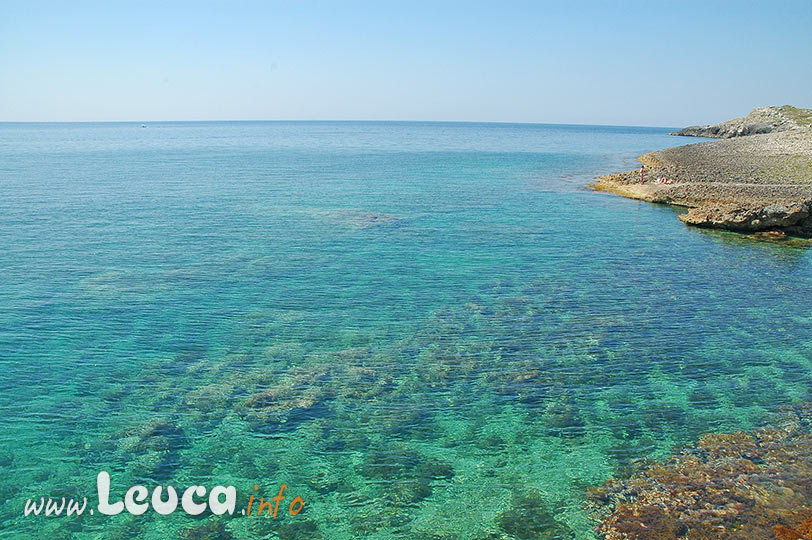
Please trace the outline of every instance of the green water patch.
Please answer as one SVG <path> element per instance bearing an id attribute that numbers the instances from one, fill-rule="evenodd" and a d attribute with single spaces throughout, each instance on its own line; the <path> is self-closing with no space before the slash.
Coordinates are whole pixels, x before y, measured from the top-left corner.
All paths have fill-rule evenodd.
<path id="1" fill-rule="evenodd" d="M 25 491 L 9 493 L 3 508 L 22 530 L 49 530 L 53 537 L 184 537 L 194 530 L 205 537 L 354 538 L 591 538 L 594 524 L 583 510 L 586 489 L 703 434 L 710 425 L 739 427 L 754 423 L 777 401 L 791 401 L 808 395 L 812 382 L 805 354 L 799 351 L 793 357 L 759 345 L 756 337 L 735 326 L 740 346 L 735 352 L 724 349 L 728 342 L 713 335 L 687 340 L 680 356 L 653 353 L 641 363 L 635 341 L 643 330 L 634 321 L 572 318 L 568 292 L 546 282 L 510 285 L 500 281 L 487 284 L 472 302 L 431 312 L 415 333 L 383 346 L 312 350 L 304 343 L 279 343 L 262 323 L 244 330 L 249 346 L 218 354 L 191 352 L 149 361 L 123 385 L 103 385 L 99 394 L 42 396 L 35 408 L 42 414 L 70 414 L 71 429 L 40 435 L 37 444 L 3 456 L 8 463 L 41 462 L 49 455 L 76 456 L 53 470 L 14 468 Z M 184 515 L 23 521 L 16 515 L 27 492 L 78 495 L 93 491 L 87 471 L 110 470 L 117 486 L 231 483 L 248 495 L 256 482 L 269 490 L 284 482 L 308 503 L 301 516 L 265 521 L 243 516 L 199 525 Z"/>

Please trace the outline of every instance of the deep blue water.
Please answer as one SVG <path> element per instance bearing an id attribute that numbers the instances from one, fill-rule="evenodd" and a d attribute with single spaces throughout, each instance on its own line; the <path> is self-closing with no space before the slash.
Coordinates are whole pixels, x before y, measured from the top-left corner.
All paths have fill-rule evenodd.
<path id="1" fill-rule="evenodd" d="M 714 430 L 750 429 L 781 403 L 808 399 L 812 385 L 812 315 L 805 304 L 812 285 L 812 255 L 802 243 L 767 243 L 732 234 L 687 229 L 676 218 L 677 210 L 590 191 L 585 185 L 597 174 L 633 168 L 640 153 L 695 141 L 669 137 L 665 128 L 429 123 L 220 122 L 133 124 L 0 124 L 0 538 L 199 538 L 208 525 L 211 538 L 453 539 L 593 538 L 593 525 L 583 507 L 586 489 Z M 235 485 L 243 507 L 252 492 L 273 496 L 283 482 L 306 502 L 302 514 L 259 517 L 130 516 L 22 517 L 25 498 L 95 496 L 95 474 L 110 470 L 116 497 L 132 485 Z"/>

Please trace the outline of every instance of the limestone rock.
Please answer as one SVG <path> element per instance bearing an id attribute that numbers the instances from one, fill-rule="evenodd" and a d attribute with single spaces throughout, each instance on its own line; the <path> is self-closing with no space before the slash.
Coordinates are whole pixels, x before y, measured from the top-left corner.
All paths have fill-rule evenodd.
<path id="1" fill-rule="evenodd" d="M 804 124 L 812 113 L 812 111 L 797 108 L 785 105 L 780 107 L 773 106 L 757 108 L 745 117 L 722 122 L 718 124 L 699 126 L 691 126 L 675 132 L 670 133 L 671 135 L 721 138 L 730 138 L 789 130 Z"/>
<path id="2" fill-rule="evenodd" d="M 772 229 L 792 227 L 806 220 L 810 215 L 809 205 L 803 203 L 786 205 L 772 204 L 766 206 L 742 207 L 735 205 L 727 205 L 693 208 L 687 213 L 679 216 L 680 222 L 701 227 L 714 228 L 742 231 L 764 231 Z"/>

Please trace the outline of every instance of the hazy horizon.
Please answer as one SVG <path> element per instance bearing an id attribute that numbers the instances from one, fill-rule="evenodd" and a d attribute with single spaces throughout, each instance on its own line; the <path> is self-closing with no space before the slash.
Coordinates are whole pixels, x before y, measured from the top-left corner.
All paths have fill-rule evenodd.
<path id="1" fill-rule="evenodd" d="M 59 3 L 0 1 L 0 122 L 314 121 L 389 121 L 514 123 L 674 127 L 713 123 L 745 115 L 755 107 L 786 104 L 812 108 L 812 72 L 799 67 L 800 59 L 812 56 L 812 12 L 804 1 L 685 3 L 676 4 L 627 2 L 619 6 L 597 1 L 570 2 L 566 6 L 519 1 L 504 6 L 486 2 L 404 3 L 381 5 L 364 2 L 238 3 L 148 2 L 132 5 L 95 2 Z"/>
<path id="2" fill-rule="evenodd" d="M 423 120 L 419 119 L 411 120 L 371 119 L 233 119 L 223 119 L 175 120 L 171 119 L 161 120 L 105 120 L 23 121 L 13 121 L 0 120 L 0 125 L 5 124 L 129 124 L 149 126 L 159 124 L 210 123 L 356 123 L 429 124 L 466 125 L 466 124 L 504 126 L 520 125 L 535 126 L 607 127 L 630 128 L 670 129 L 685 127 L 679 126 L 637 125 L 627 124 L 599 124 L 564 122 L 523 122 L 448 120 Z"/>

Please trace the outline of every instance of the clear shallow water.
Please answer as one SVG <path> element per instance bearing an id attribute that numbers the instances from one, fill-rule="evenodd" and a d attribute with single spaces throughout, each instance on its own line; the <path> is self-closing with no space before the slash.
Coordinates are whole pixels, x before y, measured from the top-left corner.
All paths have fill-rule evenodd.
<path id="1" fill-rule="evenodd" d="M 779 403 L 808 399 L 812 385 L 812 318 L 805 302 L 812 285 L 812 257 L 807 249 L 684 228 L 671 209 L 590 192 L 583 186 L 595 174 L 634 167 L 636 155 L 683 142 L 658 129 L 560 126 L 366 123 L 172 123 L 139 128 L 137 124 L 0 125 L 0 487 L 0 538 L 182 538 L 210 522 L 225 522 L 221 538 L 415 538 L 419 539 L 592 538 L 593 524 L 583 510 L 585 489 L 632 468 L 636 460 L 658 457 L 708 431 L 750 428 Z M 95 496 L 95 474 L 110 470 L 116 497 L 133 484 L 235 484 L 242 509 L 253 489 L 271 498 L 283 482 L 307 504 L 298 516 L 193 519 L 185 514 L 70 518 L 22 517 L 23 500 L 32 496 Z"/>

